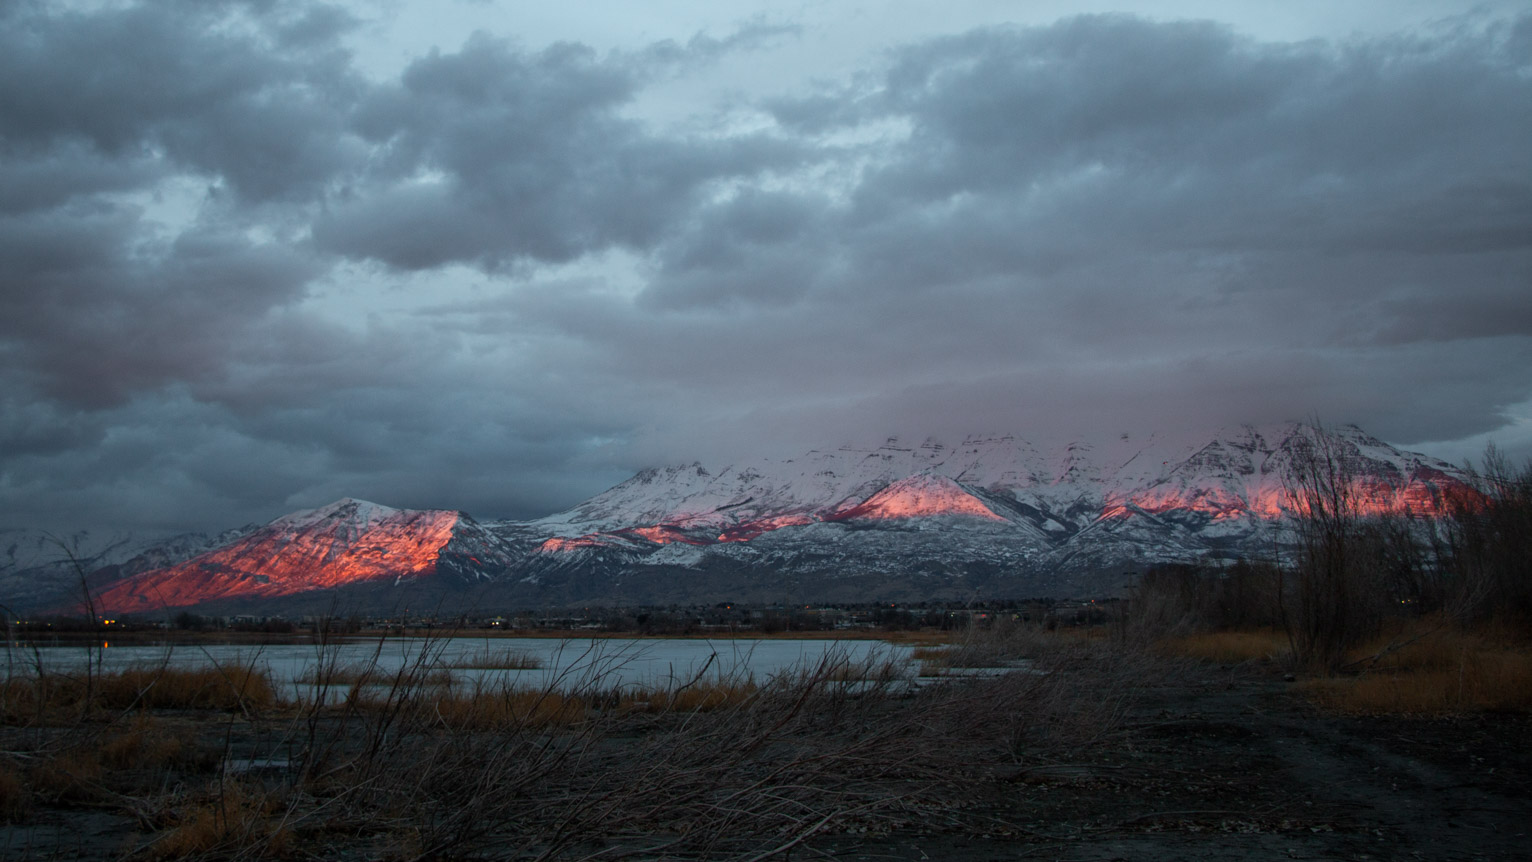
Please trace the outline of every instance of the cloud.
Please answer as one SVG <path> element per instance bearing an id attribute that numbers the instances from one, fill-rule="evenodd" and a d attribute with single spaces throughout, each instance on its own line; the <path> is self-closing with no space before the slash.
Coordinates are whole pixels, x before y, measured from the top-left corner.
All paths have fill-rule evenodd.
<path id="1" fill-rule="evenodd" d="M 357 128 L 375 147 L 379 171 L 333 204 L 314 226 L 320 248 L 353 257 L 377 259 L 399 269 L 426 269 L 457 261 L 494 269 L 525 261 L 566 262 L 613 246 L 648 249 L 704 198 L 709 184 L 728 178 L 748 178 L 794 158 L 791 144 L 765 135 L 724 138 L 661 138 L 621 113 L 647 72 L 628 57 L 600 58 L 587 47 L 564 43 L 531 53 L 509 42 L 477 33 L 455 54 L 434 53 L 409 65 L 397 85 L 381 88 L 357 107 Z"/>
<path id="2" fill-rule="evenodd" d="M 345 46 L 369 27 L 353 7 L 266 2 L 0 7 L 0 522 L 225 527 L 350 494 L 392 505 L 462 507 L 484 517 L 531 516 L 572 504 L 648 462 L 733 459 L 901 434 L 1007 431 L 1035 437 L 1323 417 L 1405 444 L 1473 438 L 1496 429 L 1532 394 L 1532 156 L 1532 18 L 1460 17 L 1423 30 L 1337 41 L 1269 42 L 1219 24 L 1086 15 L 1039 27 L 991 27 L 905 42 L 812 89 L 730 85 L 677 121 L 673 95 L 702 91 L 714 66 L 743 51 L 764 57 L 815 36 L 792 22 L 748 21 L 734 32 L 605 52 L 574 42 L 527 46 L 491 33 L 411 57 L 393 72 L 362 74 Z"/>
<path id="3" fill-rule="evenodd" d="M 1532 264 L 1532 174 L 1519 142 L 1532 138 L 1532 113 L 1508 109 L 1529 100 L 1526 22 L 1450 26 L 1443 31 L 1345 43 L 1267 44 L 1207 23 L 1158 24 L 1122 16 L 1075 18 L 1044 28 L 981 30 L 900 48 L 877 83 L 768 105 L 783 127 L 818 138 L 897 121 L 911 130 L 902 141 L 875 140 L 863 155 L 868 165 L 844 202 L 808 190 L 772 204 L 811 230 L 811 238 L 737 240 L 733 221 L 753 200 L 709 208 L 672 250 L 645 297 L 661 309 L 685 302 L 690 326 L 719 330 L 690 340 L 720 345 L 687 352 L 696 385 L 758 367 L 785 375 L 816 413 L 833 390 L 857 395 L 857 403 L 906 401 L 907 410 L 884 410 L 885 422 L 930 425 L 929 415 L 992 415 L 1007 428 L 1077 423 L 1080 416 L 1121 425 L 1152 416 L 1279 420 L 1320 410 L 1406 441 L 1438 439 L 1494 425 L 1502 409 L 1523 399 L 1532 381 L 1520 356 L 1532 331 L 1523 289 Z M 754 303 L 799 302 L 799 315 L 735 317 L 742 295 Z M 947 393 L 930 409 L 905 399 L 911 388 Z M 805 251 L 811 274 L 783 268 Z M 1237 388 L 1213 368 L 1240 368 Z"/>
<path id="4" fill-rule="evenodd" d="M 17 153 L 86 144 L 100 157 L 130 165 L 145 161 L 217 176 L 235 192 L 251 201 L 313 195 L 344 165 L 353 146 L 340 124 L 351 91 L 360 85 L 333 39 L 344 29 L 345 13 L 322 5 L 291 13 L 286 4 L 261 4 L 243 10 L 238 3 L 174 3 L 137 4 L 84 11 L 21 2 L 0 12 L 0 100 L 6 120 L 5 149 Z"/>

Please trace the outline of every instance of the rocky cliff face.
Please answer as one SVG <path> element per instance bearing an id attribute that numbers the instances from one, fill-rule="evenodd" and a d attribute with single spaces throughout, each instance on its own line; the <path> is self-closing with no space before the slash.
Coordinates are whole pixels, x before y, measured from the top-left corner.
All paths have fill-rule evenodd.
<path id="1" fill-rule="evenodd" d="M 802 598 L 874 597 L 880 590 L 904 599 L 955 593 L 1018 596 L 1105 592 L 1121 585 L 1125 572 L 1158 562 L 1270 557 L 1289 539 L 1291 518 L 1285 479 L 1313 445 L 1313 429 L 1292 425 L 1275 428 L 1234 427 L 1191 447 L 1150 436 L 1040 447 L 1010 436 L 972 437 L 956 443 L 889 439 L 879 446 L 816 451 L 788 460 L 763 460 L 710 469 L 699 464 L 648 470 L 568 511 L 533 521 L 480 524 L 459 512 L 398 510 L 350 499 L 278 519 L 265 527 L 241 532 L 199 554 L 152 548 L 137 555 L 100 589 L 100 605 L 116 613 L 324 594 L 361 585 L 433 584 L 475 589 L 476 601 L 527 604 L 585 602 L 639 603 L 781 596 L 783 583 Z M 1444 512 L 1448 497 L 1465 490 L 1460 473 L 1449 464 L 1395 449 L 1351 426 L 1330 431 L 1329 443 L 1364 512 L 1430 517 Z"/>

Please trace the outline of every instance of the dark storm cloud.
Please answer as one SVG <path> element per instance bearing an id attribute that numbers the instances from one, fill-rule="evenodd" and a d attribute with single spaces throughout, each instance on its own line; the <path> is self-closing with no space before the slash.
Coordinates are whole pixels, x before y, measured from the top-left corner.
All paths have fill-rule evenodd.
<path id="1" fill-rule="evenodd" d="M 710 180 L 751 175 L 792 161 L 794 148 L 780 139 L 757 135 L 722 139 L 658 138 L 619 111 L 634 96 L 646 64 L 624 57 L 602 59 L 587 47 L 563 43 L 533 53 L 478 33 L 454 54 L 435 53 L 408 66 L 398 85 L 379 89 L 358 107 L 357 127 L 377 149 L 379 173 L 335 202 L 314 227 L 320 247 L 350 256 L 373 258 L 402 269 L 424 269 L 459 260 L 494 269 L 524 259 L 561 263 L 613 245 L 646 249 L 699 202 Z"/>
<path id="2" fill-rule="evenodd" d="M 6 154 L 24 157 L 38 150 L 86 142 L 100 157 L 130 165 L 148 159 L 219 177 L 241 196 L 256 200 L 312 194 L 347 162 L 350 143 L 338 120 L 357 83 L 332 39 L 343 28 L 344 16 L 318 6 L 288 15 L 286 3 L 249 4 L 251 15 L 238 14 L 242 4 L 169 2 L 82 11 L 25 2 L 0 11 L 0 108 Z"/>
<path id="3" fill-rule="evenodd" d="M 216 376 L 242 344 L 259 340 L 262 316 L 268 309 L 297 297 L 307 279 L 319 271 L 313 262 L 285 246 L 251 243 L 243 235 L 213 230 L 185 232 L 164 248 L 143 247 L 137 234 L 138 218 L 119 207 L 81 205 L 23 219 L 0 217 L 0 253 L 9 263 L 0 297 L 0 336 L 17 355 L 12 366 L 42 392 L 67 404 L 92 407 L 119 404 L 143 390 Z"/>
<path id="4" fill-rule="evenodd" d="M 795 202 L 823 242 L 736 241 L 727 205 L 693 227 L 648 290 L 660 305 L 727 306 L 742 284 L 759 284 L 757 302 L 815 289 L 804 313 L 774 333 L 787 342 L 811 316 L 846 321 L 840 337 L 809 337 L 826 366 L 858 369 L 867 399 L 901 401 L 900 375 L 961 391 L 960 367 L 1022 384 L 990 387 L 991 396 L 1017 406 L 1040 400 L 1061 414 L 1094 415 L 1100 402 L 1114 404 L 1120 425 L 1149 414 L 1278 420 L 1313 412 L 1377 422 L 1396 440 L 1444 439 L 1494 426 L 1498 410 L 1527 397 L 1532 371 L 1514 359 L 1532 330 L 1526 286 L 1532 273 L 1532 162 L 1524 145 L 1532 136 L 1527 25 L 1461 23 L 1442 32 L 1353 43 L 1263 44 L 1211 24 L 1154 24 L 1126 17 L 1095 17 L 1038 29 L 979 31 L 901 49 L 877 86 L 771 106 L 785 127 L 820 133 L 897 119 L 912 129 L 906 141 L 873 147 L 875 161 L 842 205 L 806 193 Z M 1176 386 L 1200 379 L 1199 367 L 1239 366 L 1249 392 L 1276 392 L 1301 379 L 1303 397 L 1254 397 L 1232 404 L 1210 383 L 1171 403 L 1133 369 L 1147 365 Z M 821 267 L 810 277 L 779 279 L 781 261 L 807 245 Z M 727 279 L 696 263 L 692 247 L 729 255 Z M 796 356 L 778 357 L 778 367 L 805 372 Z M 941 412 L 963 415 L 973 393 Z M 772 324 L 718 319 L 722 328 Z M 692 357 L 693 364 L 718 369 L 715 357 Z"/>
<path id="5" fill-rule="evenodd" d="M 256 510 L 265 518 L 320 495 L 367 494 L 402 505 L 464 506 L 500 515 L 540 513 L 551 497 L 571 501 L 615 479 L 602 448 L 628 431 L 632 416 L 607 416 L 576 387 L 564 396 L 529 364 L 487 400 L 453 333 L 405 324 L 370 324 L 363 332 L 339 327 L 301 308 L 341 254 L 416 269 L 460 260 L 495 269 L 526 260 L 570 260 L 606 246 L 651 244 L 720 178 L 751 175 L 792 158 L 792 146 L 768 137 L 670 139 L 620 115 L 642 81 L 780 36 L 783 29 L 753 24 L 724 39 L 699 38 L 604 60 L 578 44 L 530 51 L 481 35 L 457 51 L 421 57 L 392 82 L 365 81 L 353 71 L 339 41 L 357 22 L 346 11 L 309 4 L 128 4 L 90 11 L 17 3 L 0 13 L 0 235 L 0 354 L 6 358 L 1 486 L 8 519 L 47 524 L 61 520 L 215 525 L 220 513 Z M 164 194 L 183 194 L 164 224 L 145 205 Z"/>
<path id="6" fill-rule="evenodd" d="M 1426 31 L 1337 42 L 1269 43 L 1215 24 L 1084 16 L 1037 28 L 993 28 L 903 44 L 855 74 L 812 91 L 695 105 L 693 117 L 667 124 L 644 114 L 645 97 L 740 53 L 790 45 L 805 34 L 774 22 L 604 54 L 577 43 L 529 46 L 484 33 L 415 57 L 391 74 L 364 76 L 343 46 L 370 24 L 340 6 L 271 2 L 113 4 L 93 11 L 32 2 L 0 6 L 0 516 L 6 523 L 224 527 L 350 494 L 397 506 L 465 508 L 481 516 L 532 516 L 578 501 L 647 462 L 740 457 L 905 434 L 1001 430 L 1036 436 L 1277 421 L 1318 413 L 1402 444 L 1490 432 L 1532 391 L 1532 22 L 1466 18 Z"/>
<path id="7" fill-rule="evenodd" d="M 646 305 L 662 308 L 732 305 L 777 305 L 799 299 L 832 269 L 833 251 L 824 232 L 832 206 L 824 196 L 761 191 L 745 191 L 726 201 L 701 208 L 693 228 L 667 244 L 658 257 L 662 273 L 645 294 Z"/>
<path id="8" fill-rule="evenodd" d="M 0 238 L 0 336 L 9 350 L 12 386 L 79 407 L 113 406 L 164 385 L 215 378 L 241 347 L 260 340 L 264 314 L 299 297 L 324 264 L 285 243 L 250 240 L 237 223 L 253 219 L 239 204 L 314 194 L 343 163 L 349 145 L 324 107 L 342 99 L 354 83 L 333 45 L 298 51 L 298 34 L 323 29 L 321 9 L 289 15 L 284 4 L 159 3 L 83 11 L 22 2 L 0 11 Z M 180 175 L 226 199 L 176 235 L 165 232 L 130 195 L 159 195 L 162 181 Z"/>

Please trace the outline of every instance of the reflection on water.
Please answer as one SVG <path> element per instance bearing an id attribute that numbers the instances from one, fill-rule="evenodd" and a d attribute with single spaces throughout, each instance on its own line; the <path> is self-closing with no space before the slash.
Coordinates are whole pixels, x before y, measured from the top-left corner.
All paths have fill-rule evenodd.
<path id="1" fill-rule="evenodd" d="M 911 648 L 872 641 L 781 640 L 468 638 L 393 638 L 361 639 L 329 644 L 219 645 L 122 645 L 90 650 L 80 646 L 7 649 L 5 675 L 36 674 L 39 662 L 45 672 L 69 672 L 83 669 L 88 658 L 106 672 L 133 667 L 251 666 L 267 672 L 273 682 L 295 695 L 311 696 L 316 690 L 312 683 L 322 669 L 374 667 L 372 679 L 386 683 L 402 672 L 447 669 L 456 685 L 509 683 L 516 687 L 561 689 L 669 686 L 701 677 L 705 680 L 749 677 L 761 683 L 777 674 L 813 665 L 826 657 L 855 664 L 908 660 Z M 508 654 L 525 659 L 523 668 L 463 667 Z"/>

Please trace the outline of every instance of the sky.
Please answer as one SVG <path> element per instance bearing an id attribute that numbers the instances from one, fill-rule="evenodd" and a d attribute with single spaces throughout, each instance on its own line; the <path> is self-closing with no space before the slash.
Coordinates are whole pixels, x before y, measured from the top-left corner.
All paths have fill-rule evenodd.
<path id="1" fill-rule="evenodd" d="M 1532 456 L 1532 20 L 1517 2 L 1250 2 L 599 2 L 172 0 L 139 3 L 0 0 L 0 527 L 155 531 L 224 529 L 350 496 L 398 507 L 463 509 L 480 518 L 531 518 L 567 508 L 649 465 L 753 459 L 887 437 L 1006 432 L 1037 441 L 1145 430 L 1209 435 L 1221 426 L 1318 418 L 1460 463 L 1494 442 L 1515 459 Z"/>

